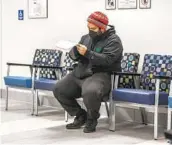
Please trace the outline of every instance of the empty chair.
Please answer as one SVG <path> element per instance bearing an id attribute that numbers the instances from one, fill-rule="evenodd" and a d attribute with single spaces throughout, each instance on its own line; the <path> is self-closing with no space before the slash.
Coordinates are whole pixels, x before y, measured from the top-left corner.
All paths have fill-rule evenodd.
<path id="1" fill-rule="evenodd" d="M 35 74 L 35 70 L 32 66 L 32 64 L 28 64 L 16 63 L 7 63 L 7 76 L 4 77 L 4 81 L 6 86 L 6 105 L 5 110 L 8 110 L 9 92 L 9 88 L 22 89 L 26 90 L 30 90 L 32 94 L 32 102 L 31 113 L 33 116 L 34 110 L 34 90 L 32 89 L 33 83 L 33 78 L 31 77 L 35 76 L 32 74 Z M 10 70 L 12 70 L 10 69 L 16 67 L 14 68 L 19 67 L 28 67 L 29 70 L 30 68 L 30 75 L 29 77 L 25 76 L 15 75 L 15 76 L 11 74 Z"/>
<path id="2" fill-rule="evenodd" d="M 6 110 L 8 110 L 8 91 L 9 87 L 11 88 L 24 89 L 31 90 L 32 94 L 32 109 L 31 113 L 33 116 L 34 112 L 34 101 L 35 101 L 34 97 L 35 89 L 34 91 L 34 86 L 35 82 L 34 81 L 36 76 L 39 76 L 43 82 L 45 81 L 45 78 L 52 79 L 56 79 L 54 72 L 50 69 L 52 68 L 45 68 L 49 66 L 50 67 L 58 66 L 60 62 L 59 63 L 59 59 L 61 56 L 62 52 L 57 50 L 41 49 L 36 49 L 33 60 L 33 63 L 31 64 L 27 64 L 11 63 L 7 63 L 7 68 L 8 66 L 7 72 L 7 76 L 4 77 L 4 81 L 6 86 Z M 29 77 L 23 76 L 17 75 L 19 76 L 15 76 L 9 73 L 12 66 L 28 67 L 30 68 L 30 75 Z M 50 85 L 52 83 L 48 83 L 47 86 L 48 87 L 54 87 Z M 48 55 L 51 59 L 50 61 L 48 61 Z M 40 70 L 39 67 L 42 67 Z M 45 87 L 43 84 L 42 87 Z M 35 85 L 38 85 L 39 81 L 38 83 Z M 39 75 L 36 74 L 39 73 Z"/>
<path id="3" fill-rule="evenodd" d="M 110 127 L 109 129 L 113 131 L 115 130 L 115 102 L 119 101 L 137 104 L 137 107 L 139 103 L 141 107 L 150 107 L 150 106 L 154 108 L 154 139 L 157 139 L 158 135 L 158 111 L 159 105 L 167 105 L 168 103 L 169 83 L 170 85 L 169 77 L 172 76 L 172 56 L 166 55 L 162 55 L 146 54 L 144 58 L 144 61 L 142 70 L 141 74 L 133 73 L 114 73 L 115 75 L 115 88 L 112 92 L 112 96 L 110 104 L 111 104 L 110 113 L 111 113 L 110 122 Z M 124 88 L 118 88 L 118 77 L 125 75 L 139 76 L 139 79 L 137 84 L 140 84 L 140 88 L 138 89 Z"/>

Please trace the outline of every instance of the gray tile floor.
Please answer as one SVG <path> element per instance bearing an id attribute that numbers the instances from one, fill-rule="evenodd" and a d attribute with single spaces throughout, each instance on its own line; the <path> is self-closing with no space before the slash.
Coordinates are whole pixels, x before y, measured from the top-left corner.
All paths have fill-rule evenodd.
<path id="1" fill-rule="evenodd" d="M 41 112 L 44 111 L 38 117 L 30 115 L 30 106 L 27 104 L 10 100 L 9 110 L 4 112 L 5 103 L 4 99 L 1 99 L 1 107 L 0 105 L 1 113 L 1 123 L 0 130 L 1 140 L 1 144 L 18 144 L 16 145 L 23 144 L 21 145 L 28 144 L 46 145 L 65 144 L 63 145 L 71 144 L 93 145 L 114 144 L 112 145 L 122 144 L 131 145 L 129 144 L 144 145 L 146 144 L 151 145 L 155 144 L 158 145 L 167 145 L 166 141 L 162 135 L 163 129 L 159 129 L 161 133 L 160 134 L 160 138 L 157 142 L 153 140 L 153 127 L 149 126 L 139 125 L 141 124 L 127 123 L 122 123 L 118 124 L 116 132 L 110 132 L 108 129 L 108 122 L 107 118 L 103 118 L 99 119 L 99 123 L 97 128 L 97 132 L 89 134 L 83 134 L 82 129 L 76 130 L 65 130 L 64 113 L 62 110 L 54 110 L 43 107 L 41 108 Z M 71 118 L 69 121 L 72 122 Z"/>

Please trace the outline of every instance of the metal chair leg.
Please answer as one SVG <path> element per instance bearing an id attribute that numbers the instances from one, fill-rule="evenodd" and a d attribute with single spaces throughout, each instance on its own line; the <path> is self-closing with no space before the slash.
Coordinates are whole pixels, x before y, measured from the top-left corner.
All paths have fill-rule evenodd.
<path id="1" fill-rule="evenodd" d="M 65 122 L 68 122 L 68 113 L 69 112 L 65 111 Z"/>
<path id="2" fill-rule="evenodd" d="M 32 108 L 31 115 L 34 115 L 35 107 L 35 91 L 34 87 L 35 73 L 35 68 L 32 69 L 32 67 L 30 67 L 30 70 L 32 78 L 32 91 L 31 89 L 32 93 Z"/>
<path id="3" fill-rule="evenodd" d="M 140 113 L 141 111 L 142 122 L 143 124 L 147 125 L 147 116 L 145 108 L 141 107 L 139 107 Z M 134 85 L 136 89 L 140 89 L 140 84 L 139 77 L 134 76 L 133 78 L 134 82 Z"/>
<path id="4" fill-rule="evenodd" d="M 171 109 L 169 105 L 168 110 L 168 119 L 167 126 L 167 130 L 170 130 L 171 128 L 171 115 L 172 107 Z M 169 97 L 172 97 L 172 81 L 171 79 L 170 86 Z"/>
<path id="5" fill-rule="evenodd" d="M 156 80 L 156 84 L 155 99 L 155 105 L 154 120 L 154 139 L 157 140 L 158 138 L 158 112 L 159 98 L 159 92 L 160 80 L 158 79 Z"/>
<path id="6" fill-rule="evenodd" d="M 36 90 L 36 104 L 35 102 L 36 106 L 35 109 L 36 107 L 36 114 L 34 115 L 38 116 L 38 90 Z"/>
<path id="7" fill-rule="evenodd" d="M 1 98 L 3 98 L 2 95 L 2 89 L 0 90 L 1 92 Z"/>
<path id="8" fill-rule="evenodd" d="M 38 106 L 41 106 L 42 104 L 38 96 Z"/>
<path id="9" fill-rule="evenodd" d="M 155 106 L 154 120 L 154 139 L 157 140 L 158 138 L 158 108 L 159 107 Z"/>
<path id="10" fill-rule="evenodd" d="M 6 87 L 6 107 L 5 109 L 7 112 L 8 108 L 8 96 L 9 92 L 8 91 L 8 87 Z"/>
<path id="11" fill-rule="evenodd" d="M 170 130 L 171 128 L 171 108 L 168 108 L 168 115 L 167 126 L 167 130 Z"/>
<path id="12" fill-rule="evenodd" d="M 34 115 L 34 111 L 35 107 L 34 108 L 35 102 L 35 93 L 33 89 L 32 90 L 32 106 L 31 115 Z"/>
<path id="13" fill-rule="evenodd" d="M 141 113 L 142 121 L 143 124 L 146 125 L 147 125 L 148 120 L 147 122 L 147 116 L 145 108 L 141 107 L 139 109 Z"/>
<path id="14" fill-rule="evenodd" d="M 115 108 L 116 110 L 115 105 L 115 101 L 114 103 L 112 96 L 113 98 L 112 93 L 112 92 L 115 86 L 115 90 L 116 89 L 118 85 L 118 81 L 119 77 L 118 75 L 116 76 L 115 77 L 115 85 L 114 82 L 114 75 L 111 75 L 111 86 L 110 101 L 110 105 L 109 103 L 110 108 L 109 111 L 110 109 L 109 114 L 110 112 L 109 121 L 109 130 L 111 131 L 115 131 L 115 123 L 116 119 L 115 115 L 116 117 L 115 112 Z"/>
<path id="15" fill-rule="evenodd" d="M 105 102 L 106 110 L 108 118 L 109 118 L 109 108 L 107 102 Z"/>

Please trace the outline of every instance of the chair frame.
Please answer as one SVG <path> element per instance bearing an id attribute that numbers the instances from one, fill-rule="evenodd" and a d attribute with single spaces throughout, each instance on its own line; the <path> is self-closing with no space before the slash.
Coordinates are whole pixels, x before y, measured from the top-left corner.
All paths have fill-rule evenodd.
<path id="1" fill-rule="evenodd" d="M 168 79 L 171 77 L 165 76 L 155 76 L 156 80 L 156 84 L 155 87 L 156 85 L 155 96 L 155 105 L 145 105 L 137 103 L 133 103 L 127 102 L 127 104 L 133 106 L 133 105 L 139 107 L 141 106 L 143 108 L 150 108 L 150 107 L 154 109 L 154 139 L 157 140 L 158 138 L 158 114 L 159 106 L 163 106 L 164 105 L 159 105 L 159 92 L 160 80 L 163 79 Z M 116 114 L 115 115 L 117 101 L 114 101 L 112 97 L 113 97 L 111 94 L 110 104 L 111 108 L 110 106 L 110 117 L 109 130 L 111 131 L 115 131 L 116 127 L 115 129 L 115 122 L 116 122 L 115 118 Z M 117 89 L 117 87 L 119 75 L 132 75 L 134 77 L 139 76 L 142 74 L 130 73 L 123 73 L 119 72 L 121 73 L 114 72 L 115 78 L 115 85 L 114 89 Z"/>
<path id="2" fill-rule="evenodd" d="M 170 130 L 171 128 L 171 117 L 172 107 L 171 109 L 168 105 L 168 112 L 167 125 L 167 130 Z M 171 78 L 170 89 L 169 97 L 172 97 L 172 77 L 171 76 L 170 80 Z"/>
<path id="3" fill-rule="evenodd" d="M 17 87 L 6 85 L 6 104 L 5 108 L 6 112 L 8 110 L 9 100 L 9 88 L 20 89 L 26 90 L 30 90 L 32 94 L 32 102 L 31 115 L 35 114 L 34 113 L 34 96 L 33 83 L 34 85 L 33 81 L 34 75 L 32 74 L 35 74 L 35 70 L 32 66 L 31 64 L 27 64 L 13 63 L 7 63 L 7 77 L 10 76 L 10 67 L 12 66 L 16 66 L 23 67 L 21 66 L 26 67 L 30 67 L 30 70 L 32 82 L 32 86 L 31 88 Z"/>
<path id="4" fill-rule="evenodd" d="M 60 67 L 46 66 L 42 66 L 36 65 L 34 66 L 37 70 L 37 75 L 36 79 L 34 79 L 34 83 L 35 81 L 35 80 L 39 80 L 40 69 L 43 68 L 47 68 L 48 69 L 49 68 L 56 69 L 55 72 L 57 77 L 57 74 L 60 81 L 62 75 L 61 71 L 62 73 L 62 68 L 64 67 Z M 36 113 L 34 115 L 38 116 L 38 106 L 39 102 L 38 104 L 39 96 L 39 91 L 45 91 L 43 92 L 47 91 L 46 92 L 50 90 L 46 90 L 36 89 L 34 85 L 33 84 L 33 88 L 32 88 L 35 92 L 35 93 L 34 97 L 36 101 L 35 103 L 35 107 Z"/>

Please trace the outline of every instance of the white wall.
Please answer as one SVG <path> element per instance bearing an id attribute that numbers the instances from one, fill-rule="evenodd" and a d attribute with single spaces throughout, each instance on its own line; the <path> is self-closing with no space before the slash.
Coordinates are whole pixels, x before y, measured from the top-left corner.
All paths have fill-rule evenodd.
<path id="1" fill-rule="evenodd" d="M 54 48 L 57 41 L 62 39 L 74 41 L 79 41 L 81 35 L 87 33 L 86 20 L 88 15 L 95 10 L 99 10 L 104 12 L 108 15 L 110 20 L 110 24 L 115 24 L 117 32 L 120 36 L 123 42 L 125 52 L 139 52 L 142 56 L 146 53 L 157 53 L 172 54 L 172 45 L 171 41 L 172 35 L 172 8 L 172 0 L 152 0 L 152 9 L 148 10 L 121 10 L 105 11 L 105 0 L 49 0 L 49 19 L 43 19 L 35 20 L 27 18 L 27 0 L 2 0 L 3 11 L 2 16 L 2 26 L 3 30 L 2 33 L 3 37 L 2 42 L 2 67 L 3 77 L 6 73 L 6 62 L 9 61 L 16 62 L 31 63 L 35 48 Z M 17 17 L 17 13 L 18 9 L 25 9 L 25 17 L 24 21 L 18 21 Z M 15 68 L 11 70 L 15 74 L 19 73 L 28 75 L 29 70 Z"/>
<path id="2" fill-rule="evenodd" d="M 2 26 L 1 28 L 2 24 L 1 26 L 2 22 L 2 1 L 0 0 L 0 78 L 2 77 Z M 0 80 L 0 97 L 1 95 L 2 82 L 1 79 Z"/>

